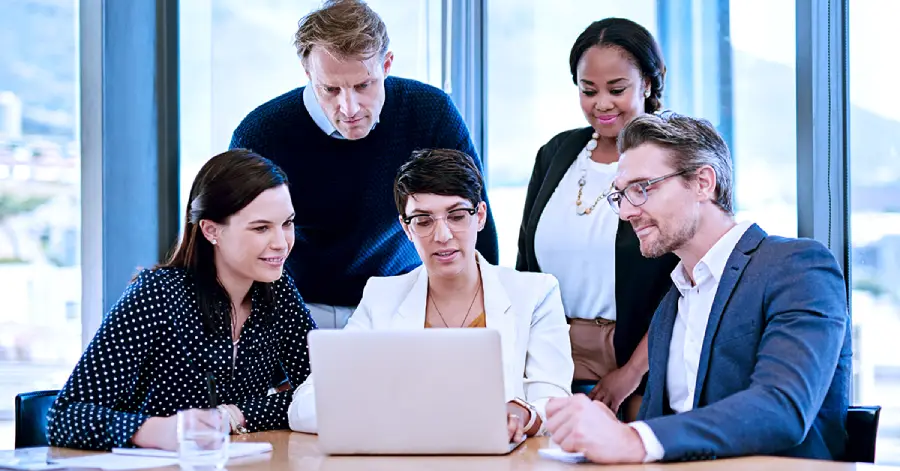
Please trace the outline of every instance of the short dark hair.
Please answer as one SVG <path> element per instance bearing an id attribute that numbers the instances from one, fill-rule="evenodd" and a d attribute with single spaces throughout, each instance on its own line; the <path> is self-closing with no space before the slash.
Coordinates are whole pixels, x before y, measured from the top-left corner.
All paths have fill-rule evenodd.
<path id="1" fill-rule="evenodd" d="M 620 154 L 644 144 L 653 144 L 669 151 L 669 160 L 673 170 L 687 173 L 681 177 L 690 180 L 695 171 L 704 166 L 710 166 L 716 175 L 715 204 L 729 215 L 734 215 L 733 200 L 733 167 L 729 150 L 724 140 L 709 121 L 668 112 L 659 115 L 647 114 L 635 117 L 623 128 L 618 137 L 618 150 Z"/>
<path id="2" fill-rule="evenodd" d="M 399 214 L 406 218 L 406 206 L 410 196 L 416 194 L 434 194 L 444 196 L 456 196 L 466 199 L 475 207 L 481 202 L 481 194 L 484 184 L 482 174 L 474 159 L 466 153 L 451 149 L 428 149 L 414 151 L 411 160 L 401 166 L 396 176 L 394 186 L 394 198 Z"/>
<path id="3" fill-rule="evenodd" d="M 228 298 L 227 292 L 219 282 L 214 259 L 214 247 L 202 234 L 199 221 L 206 219 L 221 224 L 227 223 L 228 219 L 251 203 L 264 191 L 288 184 L 287 176 L 278 166 L 268 159 L 248 149 L 233 149 L 212 157 L 203 166 L 194 179 L 184 214 L 184 231 L 168 260 L 157 268 L 180 268 L 186 270 L 193 278 L 197 285 L 197 299 L 204 327 L 211 333 L 231 326 L 231 306 L 221 308 Z M 271 285 L 263 284 L 266 301 L 271 301 Z"/>
<path id="4" fill-rule="evenodd" d="M 645 99 L 645 112 L 654 113 L 662 108 L 662 98 L 665 82 L 666 68 L 661 50 L 657 42 L 649 31 L 639 24 L 627 19 L 619 18 L 607 18 L 595 22 L 588 26 L 577 38 L 570 52 L 570 66 L 573 82 L 578 85 L 577 71 L 578 64 L 585 52 L 590 48 L 595 46 L 619 48 L 631 56 L 642 76 L 650 85 L 650 96 Z"/>

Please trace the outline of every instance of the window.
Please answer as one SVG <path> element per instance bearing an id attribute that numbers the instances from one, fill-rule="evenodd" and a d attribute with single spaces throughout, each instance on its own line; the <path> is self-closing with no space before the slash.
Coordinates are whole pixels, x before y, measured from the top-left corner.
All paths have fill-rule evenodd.
<path id="1" fill-rule="evenodd" d="M 660 42 L 668 68 L 664 107 L 685 114 L 708 118 L 727 139 L 735 162 L 737 219 L 753 219 L 772 234 L 796 235 L 796 117 L 794 47 L 795 35 L 793 2 L 774 0 L 763 2 L 718 2 L 719 10 L 703 9 L 695 3 L 685 10 L 680 2 L 592 0 L 535 1 L 497 0 L 488 3 L 487 155 L 490 199 L 497 222 L 503 265 L 514 265 L 522 207 L 535 156 L 540 146 L 559 132 L 587 125 L 578 106 L 577 87 L 572 83 L 567 60 L 573 42 L 591 21 L 611 16 L 627 17 L 645 26 Z M 779 21 L 763 39 L 758 33 L 758 24 L 771 16 Z"/>
<path id="2" fill-rule="evenodd" d="M 187 198 L 193 178 L 207 159 L 227 149 L 234 130 L 247 113 L 271 99 L 306 83 L 307 79 L 293 45 L 293 39 L 299 19 L 322 4 L 321 0 L 263 0 L 253 3 L 242 0 L 180 2 L 181 148 L 182 202 Z M 381 16 L 386 25 L 395 57 L 391 74 L 440 86 L 441 62 L 441 0 L 370 0 L 368 5 Z"/>
<path id="3" fill-rule="evenodd" d="M 577 87 L 572 83 L 568 62 L 569 52 L 577 37 L 592 20 L 612 16 L 627 17 L 643 25 L 656 35 L 656 0 L 645 0 L 625 2 L 614 0 L 562 0 L 551 2 L 540 0 L 493 0 L 487 3 L 487 79 L 486 154 L 489 198 L 497 227 L 502 265 L 513 266 L 516 258 L 518 234 L 526 192 L 535 157 L 540 147 L 559 132 L 587 125 L 579 107 Z"/>
<path id="4" fill-rule="evenodd" d="M 80 165 L 78 128 L 77 51 L 77 0 L 44 1 L 28 0 L 4 1 L 0 24 L 0 95 L 0 301 L 0 449 L 13 448 L 13 397 L 21 391 L 61 388 L 81 354 Z"/>
<path id="5" fill-rule="evenodd" d="M 766 0 L 753 2 L 733 1 L 719 1 L 729 7 L 729 26 L 731 65 L 730 78 L 723 65 L 717 94 L 727 97 L 720 102 L 721 115 L 714 122 L 729 142 L 734 161 L 736 219 L 756 221 L 768 234 L 797 237 L 796 57 L 795 0 Z M 760 24 L 767 24 L 767 34 L 759 34 Z M 705 112 L 697 114 L 710 119 L 714 118 Z M 729 111 L 728 94 L 732 100 Z"/>
<path id="6" fill-rule="evenodd" d="M 900 48 L 900 40 L 893 32 L 893 18 L 900 16 L 900 4 L 892 1 L 860 0 L 850 3 L 849 11 L 850 171 L 850 201 L 852 297 L 851 301 L 854 326 L 854 403 L 882 406 L 876 457 L 879 463 L 900 464 L 900 357 L 897 353 L 896 339 L 900 336 L 900 209 L 900 97 L 891 91 L 885 79 L 900 71 L 900 65 L 886 59 L 881 52 Z"/>

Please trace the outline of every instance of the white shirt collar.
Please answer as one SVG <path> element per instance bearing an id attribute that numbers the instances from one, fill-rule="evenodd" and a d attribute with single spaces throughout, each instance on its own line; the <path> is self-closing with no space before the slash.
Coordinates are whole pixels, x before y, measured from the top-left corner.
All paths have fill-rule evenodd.
<path id="1" fill-rule="evenodd" d="M 724 271 L 727 261 L 740 239 L 753 223 L 749 221 L 744 221 L 737 224 L 727 232 L 711 247 L 694 268 L 693 273 L 693 278 L 698 286 L 711 279 L 718 283 Z M 679 262 L 671 274 L 672 281 L 682 296 L 695 287 L 686 275 L 683 262 Z"/>
<path id="2" fill-rule="evenodd" d="M 328 136 L 338 139 L 345 139 L 345 137 L 339 132 L 328 118 L 324 110 L 318 101 L 311 83 L 309 83 L 304 87 L 303 94 L 303 102 L 306 109 L 317 126 Z M 380 120 L 380 116 L 373 124 L 372 129 Z"/>
<path id="3" fill-rule="evenodd" d="M 303 94 L 303 102 L 305 107 L 313 120 L 319 128 L 329 136 L 340 139 L 345 139 L 327 117 L 323 109 L 318 102 L 311 82 L 304 87 Z"/>

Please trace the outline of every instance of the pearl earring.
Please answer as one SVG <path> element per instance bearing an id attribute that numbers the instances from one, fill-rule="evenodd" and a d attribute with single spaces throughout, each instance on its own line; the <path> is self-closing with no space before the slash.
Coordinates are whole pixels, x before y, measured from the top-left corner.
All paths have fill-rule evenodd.
<path id="1" fill-rule="evenodd" d="M 648 88 L 644 93 L 645 98 L 649 98 L 651 94 L 651 92 Z"/>
<path id="2" fill-rule="evenodd" d="M 218 240 L 214 239 L 211 241 L 212 245 L 217 245 L 217 241 Z"/>

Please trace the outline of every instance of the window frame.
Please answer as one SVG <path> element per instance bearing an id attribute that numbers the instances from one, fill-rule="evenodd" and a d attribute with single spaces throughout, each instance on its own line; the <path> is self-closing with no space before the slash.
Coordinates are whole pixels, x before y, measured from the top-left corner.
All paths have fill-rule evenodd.
<path id="1" fill-rule="evenodd" d="M 165 258 L 178 234 L 178 141 L 178 0 L 81 0 L 78 6 L 80 93 L 80 132 L 82 160 L 82 344 L 87 345 L 111 308 L 139 269 L 151 267 Z"/>
<path id="2" fill-rule="evenodd" d="M 82 152 L 82 273 L 84 278 L 82 300 L 82 338 L 85 346 L 138 267 L 148 267 L 162 260 L 179 233 L 179 163 L 178 22 L 179 0 L 79 0 L 80 133 Z M 797 212 L 799 236 L 817 239 L 832 250 L 845 274 L 848 301 L 851 293 L 849 207 L 849 148 L 847 18 L 848 0 L 796 0 L 797 96 Z M 442 82 L 472 131 L 473 139 L 486 170 L 489 157 L 486 144 L 487 27 L 486 0 L 442 0 L 443 21 Z M 716 23 L 701 26 L 701 32 L 720 31 L 722 15 L 702 15 L 703 20 Z M 659 27 L 661 38 L 672 34 L 662 12 Z M 723 81 L 731 69 L 713 74 Z M 115 231 L 116 237 L 104 236 Z"/>

